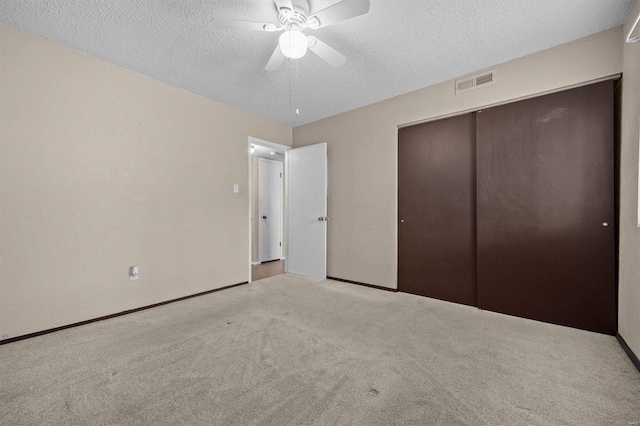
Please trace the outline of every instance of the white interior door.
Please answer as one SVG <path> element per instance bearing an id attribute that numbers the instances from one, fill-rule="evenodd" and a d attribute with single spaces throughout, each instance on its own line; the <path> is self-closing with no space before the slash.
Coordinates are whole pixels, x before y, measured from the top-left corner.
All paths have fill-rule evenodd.
<path id="1" fill-rule="evenodd" d="M 287 211 L 288 226 L 287 231 L 287 245 L 286 268 L 287 272 L 319 279 L 326 279 L 327 208 L 327 190 L 328 178 L 327 155 L 327 143 L 287 150 L 287 180 L 288 184 Z"/>
<path id="2" fill-rule="evenodd" d="M 259 262 L 265 262 L 275 260 L 280 260 L 282 256 L 282 221 L 283 163 L 267 160 L 260 157 L 259 162 Z"/>

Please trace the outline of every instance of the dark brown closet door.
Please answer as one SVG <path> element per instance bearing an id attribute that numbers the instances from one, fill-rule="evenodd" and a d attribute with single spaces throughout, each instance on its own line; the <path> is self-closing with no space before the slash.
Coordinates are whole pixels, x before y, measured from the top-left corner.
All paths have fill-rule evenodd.
<path id="1" fill-rule="evenodd" d="M 398 167 L 399 224 L 398 233 L 398 287 L 400 291 L 471 305 L 476 305 L 475 218 L 475 114 L 462 116 L 399 130 Z"/>
<path id="2" fill-rule="evenodd" d="M 562 325 L 611 334 L 616 332 L 614 189 L 614 114 L 613 82 L 606 82 L 486 110 L 477 114 L 478 303 L 481 308 Z"/>

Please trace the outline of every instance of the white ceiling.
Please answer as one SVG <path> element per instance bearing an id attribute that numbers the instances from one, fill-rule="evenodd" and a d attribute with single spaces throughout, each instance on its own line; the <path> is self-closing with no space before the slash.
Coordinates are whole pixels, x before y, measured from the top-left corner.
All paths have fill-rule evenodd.
<path id="1" fill-rule="evenodd" d="M 48 39 L 193 92 L 290 126 L 297 126 L 402 94 L 623 24 L 634 0 L 372 0 L 369 14 L 317 30 L 305 30 L 349 57 L 345 67 L 336 70 L 311 53 L 300 60 L 290 68 L 286 62 L 279 71 L 269 73 L 263 69 L 276 46 L 279 34 L 214 28 L 209 22 L 213 17 L 275 22 L 276 8 L 271 0 L 0 0 L 0 22 Z M 312 13 L 329 6 L 338 0 L 309 0 Z M 290 70 L 292 74 L 292 103 L 289 92 Z"/>

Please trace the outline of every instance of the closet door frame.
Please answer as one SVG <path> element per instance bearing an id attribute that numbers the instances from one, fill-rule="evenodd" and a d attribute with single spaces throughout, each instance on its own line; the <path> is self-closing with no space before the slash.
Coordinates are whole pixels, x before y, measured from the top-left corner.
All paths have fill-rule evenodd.
<path id="1" fill-rule="evenodd" d="M 615 160 L 615 152 L 619 142 L 613 135 L 609 145 L 613 163 L 609 188 L 611 202 L 614 206 L 609 209 L 611 213 L 606 221 L 608 229 L 613 233 L 613 245 L 610 250 L 606 250 L 609 261 L 609 282 L 606 286 L 608 308 L 605 314 L 608 318 L 602 325 L 595 327 L 573 324 L 541 318 L 530 318 L 532 319 L 580 328 L 613 335 L 617 330 L 617 261 L 618 231 L 617 222 L 619 213 L 617 205 L 619 198 L 616 188 L 616 175 L 619 165 Z M 615 81 L 619 79 L 621 75 L 616 75 L 582 83 L 551 91 L 492 105 L 472 111 L 466 111 L 410 124 L 399 126 L 398 143 L 398 272 L 398 291 L 405 291 L 401 267 L 403 253 L 401 248 L 402 234 L 402 225 L 405 224 L 401 207 L 401 176 L 402 172 L 400 131 L 407 128 L 450 119 L 470 114 L 478 116 L 489 109 L 536 99 L 560 93 L 564 93 L 577 89 L 604 83 L 612 87 Z M 479 295 L 474 305 L 486 309 L 527 318 L 531 317 L 489 307 L 479 302 Z M 479 278 L 476 274 L 476 283 L 477 295 L 481 294 Z M 615 120 L 615 101 L 614 103 L 611 118 Z M 611 89 L 611 99 L 614 99 L 613 89 Z"/>

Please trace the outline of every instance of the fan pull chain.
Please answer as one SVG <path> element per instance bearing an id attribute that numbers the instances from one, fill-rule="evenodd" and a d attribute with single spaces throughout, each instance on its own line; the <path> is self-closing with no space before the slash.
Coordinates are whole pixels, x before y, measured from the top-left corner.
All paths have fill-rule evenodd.
<path id="1" fill-rule="evenodd" d="M 296 82 L 298 81 L 299 77 L 299 72 L 298 74 L 299 69 L 298 65 L 299 63 L 297 59 L 296 61 Z M 299 110 L 300 109 L 296 108 L 296 115 L 299 116 Z"/>
<path id="2" fill-rule="evenodd" d="M 289 106 L 291 110 L 292 108 L 292 92 L 291 65 L 291 61 L 289 58 L 288 63 L 289 67 Z"/>
<path id="3" fill-rule="evenodd" d="M 289 59 L 289 105 L 290 109 L 293 109 L 293 91 L 292 70 L 292 61 L 293 60 Z M 297 81 L 299 77 L 299 73 L 298 60 L 295 61 L 296 67 L 296 81 Z M 296 115 L 299 116 L 299 108 L 296 108 L 295 111 Z"/>

